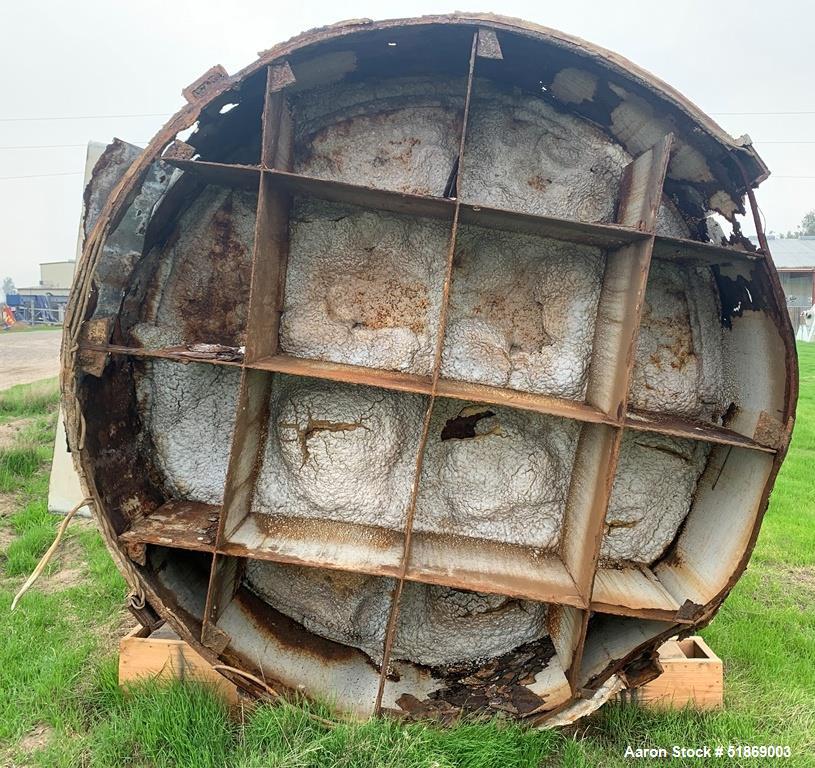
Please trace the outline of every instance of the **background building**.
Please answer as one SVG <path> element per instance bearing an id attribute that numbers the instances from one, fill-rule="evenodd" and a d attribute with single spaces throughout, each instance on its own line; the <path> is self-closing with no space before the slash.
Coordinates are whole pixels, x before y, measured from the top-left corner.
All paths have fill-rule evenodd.
<path id="1" fill-rule="evenodd" d="M 815 303 L 815 236 L 802 236 L 798 238 L 779 238 L 768 236 L 770 250 L 781 281 L 794 330 L 797 332 L 801 312 L 812 307 Z"/>
<path id="2" fill-rule="evenodd" d="M 40 280 L 37 286 L 17 288 L 17 294 L 8 296 L 7 303 L 14 309 L 17 320 L 30 323 L 62 324 L 69 293 L 73 278 L 76 261 L 64 261 L 40 263 Z"/>

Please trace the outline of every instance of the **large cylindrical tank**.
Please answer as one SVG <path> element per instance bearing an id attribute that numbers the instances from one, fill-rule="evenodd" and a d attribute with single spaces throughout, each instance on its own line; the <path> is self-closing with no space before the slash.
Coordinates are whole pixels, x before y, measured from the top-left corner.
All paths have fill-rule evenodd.
<path id="1" fill-rule="evenodd" d="M 449 716 L 463 712 L 501 712 L 539 724 L 618 679 L 634 687 L 659 672 L 654 653 L 664 639 L 708 623 L 746 566 L 792 429 L 797 383 L 794 343 L 778 280 L 756 218 L 761 248 L 742 237 L 737 216 L 756 214 L 752 190 L 768 173 L 747 139 L 734 140 L 682 96 L 621 57 L 555 31 L 495 16 L 457 15 L 381 22 L 355 21 L 315 30 L 273 48 L 235 76 L 216 66 L 183 91 L 188 103 L 140 153 L 116 141 L 99 161 L 86 195 L 87 241 L 69 307 L 62 378 L 69 442 L 109 546 L 145 615 L 164 618 L 206 657 L 275 687 L 332 701 L 343 710 Z M 716 212 L 734 227 L 726 239 L 711 216 Z"/>

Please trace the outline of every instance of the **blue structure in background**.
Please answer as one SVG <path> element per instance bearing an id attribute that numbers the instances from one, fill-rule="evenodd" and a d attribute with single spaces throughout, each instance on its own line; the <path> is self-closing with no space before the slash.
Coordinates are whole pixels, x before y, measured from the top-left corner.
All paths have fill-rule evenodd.
<path id="1" fill-rule="evenodd" d="M 32 324 L 60 324 L 62 320 L 63 310 L 65 302 L 63 297 L 46 293 L 31 295 L 10 294 L 6 298 L 6 304 L 14 310 L 16 320 Z"/>

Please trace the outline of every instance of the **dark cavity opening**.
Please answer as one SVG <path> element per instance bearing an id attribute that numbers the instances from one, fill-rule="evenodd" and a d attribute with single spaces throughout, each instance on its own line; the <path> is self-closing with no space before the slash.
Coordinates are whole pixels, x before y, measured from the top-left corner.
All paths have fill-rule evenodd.
<path id="1" fill-rule="evenodd" d="M 441 432 L 441 440 L 444 441 L 452 439 L 467 439 L 476 437 L 476 425 L 483 419 L 495 416 L 495 413 L 489 410 L 467 415 L 459 415 L 448 420 Z"/>

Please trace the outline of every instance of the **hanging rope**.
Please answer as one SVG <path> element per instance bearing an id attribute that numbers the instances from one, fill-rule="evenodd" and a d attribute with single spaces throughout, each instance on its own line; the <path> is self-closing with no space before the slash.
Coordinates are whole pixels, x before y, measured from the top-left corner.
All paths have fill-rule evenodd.
<path id="1" fill-rule="evenodd" d="M 140 587 L 136 587 L 127 595 L 127 604 L 130 608 L 138 611 L 143 610 L 146 606 L 146 597 L 142 588 Z"/>
<path id="2" fill-rule="evenodd" d="M 11 605 L 11 611 L 14 611 L 19 601 L 22 597 L 36 581 L 45 569 L 56 550 L 69 523 L 78 510 L 87 505 L 93 503 L 93 499 L 87 497 L 80 502 L 65 516 L 58 529 L 57 534 L 53 542 L 29 577 L 15 596 Z"/>

